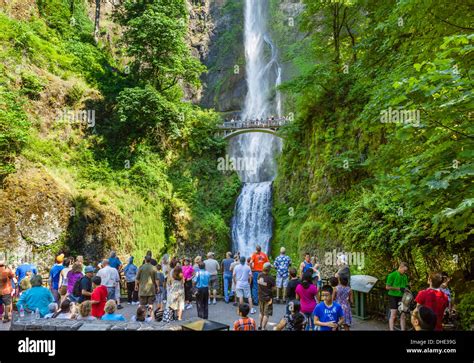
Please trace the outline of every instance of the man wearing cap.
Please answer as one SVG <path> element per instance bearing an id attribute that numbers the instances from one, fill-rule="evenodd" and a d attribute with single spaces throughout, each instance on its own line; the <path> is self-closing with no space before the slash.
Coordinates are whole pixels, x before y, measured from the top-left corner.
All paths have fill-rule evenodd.
<path id="1" fill-rule="evenodd" d="M 270 262 L 266 262 L 263 266 L 262 272 L 258 276 L 257 284 L 258 284 L 259 307 L 260 313 L 260 319 L 259 330 L 265 330 L 269 317 L 272 316 L 273 311 L 273 307 L 272 290 L 275 285 L 275 281 L 273 277 L 269 274 L 271 267 Z"/>
<path id="2" fill-rule="evenodd" d="M 251 256 L 250 267 L 251 267 L 253 276 L 252 281 L 252 296 L 253 302 L 257 305 L 259 300 L 258 297 L 258 285 L 257 283 L 258 275 L 262 272 L 264 264 L 270 261 L 265 253 L 261 251 L 261 246 L 257 244 L 256 248 L 256 252 Z"/>
<path id="3" fill-rule="evenodd" d="M 281 247 L 280 251 L 280 255 L 275 259 L 274 265 L 277 271 L 276 284 L 277 289 L 276 300 L 279 300 L 279 293 L 282 288 L 282 297 L 284 301 L 286 298 L 286 289 L 288 284 L 289 272 L 289 268 L 291 265 L 291 261 L 290 257 L 286 255 L 286 251 L 285 247 Z"/>
<path id="4" fill-rule="evenodd" d="M 207 259 L 204 262 L 206 271 L 209 272 L 210 277 L 209 284 L 209 299 L 208 303 L 211 304 L 211 295 L 214 297 L 212 302 L 215 306 L 218 286 L 218 272 L 220 269 L 219 263 L 214 259 L 214 253 L 210 251 L 207 255 Z"/>
<path id="5" fill-rule="evenodd" d="M 63 263 L 64 259 L 64 254 L 61 254 L 56 257 L 56 262 L 52 268 L 51 268 L 48 281 L 50 288 L 51 292 L 56 303 L 59 305 L 60 298 L 59 297 L 59 282 L 61 274 L 61 270 L 62 271 L 64 267 Z"/>
<path id="6" fill-rule="evenodd" d="M 6 266 L 6 262 L 3 256 L 0 260 L 0 298 L 3 303 L 4 307 L 4 313 L 3 322 L 6 323 L 10 321 L 10 315 L 12 304 L 12 293 L 13 289 L 12 284 L 12 280 L 14 276 L 13 272 L 10 268 Z"/>
<path id="7" fill-rule="evenodd" d="M 80 283 L 81 295 L 78 300 L 78 303 L 81 303 L 86 300 L 91 300 L 92 290 L 92 278 L 94 274 L 94 267 L 92 266 L 86 266 L 84 272 L 85 270 L 85 275 L 81 278 Z"/>

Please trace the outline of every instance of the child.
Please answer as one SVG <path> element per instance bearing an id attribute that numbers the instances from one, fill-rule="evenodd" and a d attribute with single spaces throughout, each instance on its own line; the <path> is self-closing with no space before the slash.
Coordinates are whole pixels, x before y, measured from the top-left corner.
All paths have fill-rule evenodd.
<path id="1" fill-rule="evenodd" d="M 335 331 L 338 329 L 338 325 L 342 324 L 344 321 L 344 313 L 340 304 L 333 302 L 333 288 L 327 284 L 322 287 L 322 294 L 321 294 L 323 301 L 316 306 L 313 312 L 314 318 L 314 324 L 319 327 L 319 331 Z"/>
<path id="2" fill-rule="evenodd" d="M 246 303 L 244 303 L 239 305 L 239 314 L 241 318 L 234 322 L 234 330 L 237 331 L 253 331 L 257 330 L 257 328 L 256 323 L 254 319 L 248 317 L 248 315 L 250 311 L 250 306 Z"/>
<path id="3" fill-rule="evenodd" d="M 153 319 L 151 315 L 153 307 L 151 305 L 146 308 L 143 306 L 139 306 L 137 309 L 136 315 L 132 316 L 131 321 L 138 322 L 151 322 Z"/>
<path id="4" fill-rule="evenodd" d="M 349 330 L 352 322 L 351 304 L 353 304 L 353 294 L 351 289 L 348 285 L 348 279 L 345 275 L 339 278 L 339 283 L 334 292 L 335 294 L 335 301 L 340 304 L 343 310 L 344 314 L 344 328 L 347 332 Z"/>

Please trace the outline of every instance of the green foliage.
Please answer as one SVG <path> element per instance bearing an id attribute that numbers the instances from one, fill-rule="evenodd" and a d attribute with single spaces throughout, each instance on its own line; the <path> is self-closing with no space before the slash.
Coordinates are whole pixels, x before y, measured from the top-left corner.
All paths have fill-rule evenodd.
<path id="1" fill-rule="evenodd" d="M 23 101 L 18 94 L 9 90 L 5 86 L 0 86 L 0 182 L 8 174 L 14 171 L 14 161 L 16 156 L 28 140 L 28 133 L 30 125 L 26 114 L 23 108 Z"/>
<path id="2" fill-rule="evenodd" d="M 461 326 L 464 330 L 468 330 L 472 331 L 474 327 L 474 312 L 473 314 L 474 306 L 474 292 L 471 291 L 463 295 L 461 301 L 457 306 L 457 311 L 459 315 L 460 319 Z"/>
<path id="3" fill-rule="evenodd" d="M 32 73 L 28 72 L 23 72 L 21 75 L 21 90 L 24 95 L 33 100 L 39 99 L 41 93 L 44 88 L 44 83 L 39 77 Z"/>
<path id="4" fill-rule="evenodd" d="M 297 107 L 295 122 L 284 130 L 285 144 L 279 165 L 279 175 L 275 183 L 275 199 L 274 214 L 276 219 L 275 246 L 291 246 L 295 254 L 306 248 L 321 251 L 339 247 L 349 251 L 364 252 L 369 262 L 364 272 L 383 278 L 399 260 L 409 261 L 412 282 L 424 282 L 427 273 L 433 270 L 462 271 L 466 279 L 472 279 L 472 222 L 473 124 L 469 117 L 472 107 L 472 36 L 467 19 L 462 14 L 468 10 L 464 2 L 405 1 L 383 4 L 373 1 L 317 2 L 307 0 L 303 14 L 296 21 L 306 36 L 305 41 L 295 46 L 293 29 L 275 25 L 280 48 L 295 56 L 297 76 L 281 88 L 293 100 L 286 107 Z M 406 122 L 383 122 L 382 115 L 388 110 L 403 111 L 416 110 L 420 117 Z M 288 208 L 294 209 L 294 217 L 288 216 Z M 273 10 L 279 11 L 275 0 Z"/>

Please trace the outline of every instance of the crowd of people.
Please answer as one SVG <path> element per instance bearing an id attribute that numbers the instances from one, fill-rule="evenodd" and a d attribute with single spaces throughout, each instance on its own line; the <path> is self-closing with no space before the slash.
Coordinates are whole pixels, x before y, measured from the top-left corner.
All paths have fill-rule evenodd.
<path id="1" fill-rule="evenodd" d="M 139 266 L 135 264 L 134 257 L 130 257 L 124 266 L 115 252 L 95 266 L 85 264 L 82 256 L 66 257 L 62 254 L 56 256 L 55 263 L 49 271 L 47 288 L 43 286 L 43 278 L 33 264 L 23 263 L 13 271 L 0 259 L 0 297 L 4 312 L 3 322 L 10 321 L 13 297 L 17 299 L 16 306 L 21 318 L 26 313 L 35 313 L 37 318 L 60 319 L 126 321 L 125 317 L 117 311 L 123 308 L 121 302 L 121 285 L 126 287 L 128 305 L 139 305 L 131 320 L 142 322 L 183 320 L 183 311 L 192 309 L 195 302 L 198 317 L 208 319 L 210 305 L 215 305 L 219 288 L 218 274 L 222 273 L 224 303 L 235 305 L 238 318 L 233 325 L 234 330 L 266 330 L 269 319 L 273 314 L 274 301 L 286 303 L 286 312 L 274 330 L 349 330 L 352 324 L 353 291 L 350 286 L 350 270 L 344 255 L 338 259 L 339 270 L 330 278 L 328 284 L 323 284 L 320 268 L 316 258 L 307 253 L 301 263 L 294 267 L 284 247 L 272 264 L 259 245 L 250 257 L 228 252 L 220 263 L 216 259 L 214 253 L 209 252 L 204 260 L 200 255 L 194 258 L 170 258 L 166 253 L 158 263 L 149 250 Z M 411 313 L 411 323 L 416 330 L 442 330 L 441 324 L 445 310 L 450 308 L 450 293 L 447 287 L 448 278 L 439 273 L 431 273 L 428 282 L 431 287 L 418 293 L 416 297 L 417 307 Z M 388 275 L 386 284 L 391 312 L 389 327 L 393 331 L 394 322 L 408 284 L 407 263 L 401 263 L 398 269 Z M 401 328 L 405 328 L 405 314 L 400 314 Z M 259 313 L 258 323 L 250 316 L 257 313 L 256 307 Z"/>

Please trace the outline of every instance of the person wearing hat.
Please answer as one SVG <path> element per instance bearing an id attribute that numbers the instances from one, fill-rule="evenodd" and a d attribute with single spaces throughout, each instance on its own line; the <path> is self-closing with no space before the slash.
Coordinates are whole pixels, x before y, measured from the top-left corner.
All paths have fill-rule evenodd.
<path id="1" fill-rule="evenodd" d="M 259 307 L 260 313 L 259 326 L 259 330 L 265 330 L 269 317 L 272 316 L 273 311 L 273 307 L 272 290 L 275 286 L 275 281 L 273 277 L 269 274 L 271 267 L 270 262 L 265 262 L 263 266 L 262 272 L 258 276 L 257 282 L 258 286 Z"/>
<path id="2" fill-rule="evenodd" d="M 82 302 L 87 300 L 91 300 L 92 290 L 92 279 L 94 275 L 94 267 L 92 266 L 86 266 L 84 270 L 85 274 L 80 280 L 79 285 L 80 291 L 80 295 L 78 298 L 78 303 L 82 303 Z"/>
<path id="3" fill-rule="evenodd" d="M 14 275 L 13 271 L 7 266 L 6 267 L 6 262 L 3 256 L 0 260 L 0 297 L 2 302 L 4 306 L 4 313 L 3 322 L 6 323 L 10 321 L 10 317 L 9 315 L 11 311 L 12 303 L 12 293 L 13 291 L 12 282 Z"/>
<path id="4" fill-rule="evenodd" d="M 210 276 L 209 285 L 209 300 L 208 302 L 210 306 L 211 300 L 211 296 L 213 296 L 212 304 L 216 305 L 216 301 L 218 285 L 218 272 L 220 269 L 219 263 L 214 259 L 214 253 L 210 251 L 207 255 L 207 259 L 204 262 L 207 273 L 208 271 Z"/>
<path id="5" fill-rule="evenodd" d="M 286 255 L 286 251 L 285 247 L 281 247 L 280 251 L 280 255 L 275 259 L 274 265 L 277 271 L 276 282 L 276 288 L 277 286 L 276 295 L 276 300 L 279 300 L 280 289 L 282 289 L 282 297 L 284 301 L 286 298 L 286 289 L 288 284 L 289 272 L 289 268 L 291 265 L 291 261 L 290 257 Z"/>
<path id="6" fill-rule="evenodd" d="M 61 271 L 62 271 L 64 267 L 63 263 L 64 259 L 64 254 L 61 254 L 56 257 L 56 262 L 51 269 L 49 275 L 48 283 L 55 302 L 59 304 L 60 299 L 59 292 L 59 282 L 61 275 Z"/>

